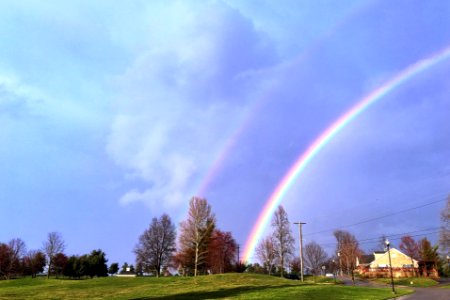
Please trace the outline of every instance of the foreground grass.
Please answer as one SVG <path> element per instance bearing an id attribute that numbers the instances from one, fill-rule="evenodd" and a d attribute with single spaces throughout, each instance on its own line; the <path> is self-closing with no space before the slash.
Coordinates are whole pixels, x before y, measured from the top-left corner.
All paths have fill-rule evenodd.
<path id="1" fill-rule="evenodd" d="M 394 284 L 396 285 L 414 287 L 427 287 L 434 286 L 438 284 L 438 282 L 430 278 L 416 277 L 412 277 L 414 278 L 398 278 L 394 279 Z M 374 280 L 380 282 L 387 284 L 391 284 L 390 278 L 382 278 Z"/>
<path id="2" fill-rule="evenodd" d="M 245 274 L 225 274 L 221 275 L 204 276 L 196 277 L 136 278 L 119 278 L 115 277 L 84 280 L 33 279 L 29 278 L 4 281 L 0 281 L 0 299 L 137 299 L 141 300 L 148 299 L 217 299 L 221 298 L 230 299 L 234 298 L 243 299 L 287 299 L 291 298 L 304 299 L 371 299 L 375 300 L 392 298 L 392 294 L 389 288 L 370 288 L 324 284 L 302 284 L 298 281 L 272 277 L 263 275 Z M 413 291 L 400 288 L 398 294 L 406 294 Z"/>
<path id="3" fill-rule="evenodd" d="M 307 283 L 319 283 L 317 284 L 321 283 L 338 284 L 343 284 L 343 283 L 340 279 L 336 279 L 332 277 L 318 276 L 314 277 L 309 275 L 304 277 L 304 281 Z"/>

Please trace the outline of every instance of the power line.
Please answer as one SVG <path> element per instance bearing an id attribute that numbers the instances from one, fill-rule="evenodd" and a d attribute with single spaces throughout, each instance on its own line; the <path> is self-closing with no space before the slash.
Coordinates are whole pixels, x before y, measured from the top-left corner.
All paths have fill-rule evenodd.
<path id="1" fill-rule="evenodd" d="M 390 237 L 390 238 L 398 236 L 404 237 L 403 236 L 407 235 L 411 236 L 412 233 L 415 233 L 425 231 L 430 231 L 435 230 L 441 228 L 439 227 L 433 227 L 431 228 L 430 228 L 419 230 L 412 231 L 403 233 L 393 234 L 385 235 L 386 237 Z M 381 238 L 379 237 L 375 238 L 371 238 L 362 240 L 359 241 L 362 242 L 373 240 L 378 240 Z"/>
<path id="2" fill-rule="evenodd" d="M 433 227 L 431 228 L 417 230 L 409 232 L 387 235 L 383 236 L 389 238 L 392 240 L 399 240 L 404 236 L 409 235 L 407 236 L 414 237 L 428 235 L 432 234 L 439 233 L 439 229 L 438 231 L 435 230 L 441 227 Z M 381 237 L 377 237 L 360 240 L 357 242 L 360 244 L 369 244 L 378 243 Z M 322 246 L 332 246 L 336 244 L 336 242 L 332 242 L 334 243 L 330 243 L 322 244 Z M 421 232 L 424 231 L 426 232 L 424 233 L 412 235 L 410 234 L 413 233 Z"/>
<path id="3" fill-rule="evenodd" d="M 410 235 L 410 237 L 415 237 L 428 235 L 435 234 L 439 233 L 441 231 L 432 231 L 434 232 L 430 232 L 414 235 Z M 377 243 L 377 241 L 372 241 L 370 242 L 363 242 L 359 244 L 370 244 Z M 395 238 L 391 238 L 391 240 L 401 240 L 402 237 L 397 237 Z"/>
<path id="4" fill-rule="evenodd" d="M 448 200 L 444 198 L 445 199 L 442 199 L 430 202 L 414 207 L 394 212 L 384 215 L 373 218 L 368 219 L 351 224 L 342 226 L 338 227 L 340 228 L 346 228 L 355 226 L 363 224 L 382 219 L 388 217 L 407 212 L 421 208 L 435 204 L 441 202 Z M 303 236 L 307 236 L 332 231 L 337 229 L 335 228 L 330 228 L 328 229 L 322 230 L 306 234 Z"/>

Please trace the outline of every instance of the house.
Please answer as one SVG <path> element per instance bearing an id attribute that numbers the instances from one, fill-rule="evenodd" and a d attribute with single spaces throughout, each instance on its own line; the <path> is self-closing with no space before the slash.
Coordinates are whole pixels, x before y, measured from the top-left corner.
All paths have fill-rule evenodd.
<path id="1" fill-rule="evenodd" d="M 120 272 L 120 273 L 115 276 L 119 277 L 136 277 L 137 275 L 130 267 L 126 267 L 126 269 L 125 270 Z"/>
<path id="2" fill-rule="evenodd" d="M 395 248 L 390 248 L 389 252 L 388 251 L 377 251 L 370 255 L 363 255 L 359 258 L 357 258 L 356 267 L 357 265 L 357 271 L 361 276 L 373 278 L 374 277 L 390 277 L 389 258 L 389 253 L 391 258 L 393 277 L 397 278 L 400 277 L 414 277 L 424 273 L 419 271 L 419 262 Z M 433 277 L 429 271 L 427 274 Z"/>

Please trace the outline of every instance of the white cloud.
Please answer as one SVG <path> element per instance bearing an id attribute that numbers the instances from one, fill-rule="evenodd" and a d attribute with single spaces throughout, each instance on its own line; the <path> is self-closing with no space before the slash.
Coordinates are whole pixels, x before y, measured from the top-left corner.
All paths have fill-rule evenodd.
<path id="1" fill-rule="evenodd" d="M 184 2 L 177 2 L 172 5 L 150 13 L 151 29 L 148 35 L 148 45 L 136 58 L 134 62 L 117 81 L 121 94 L 117 102 L 117 113 L 112 124 L 107 147 L 108 152 L 117 164 L 129 171 L 130 190 L 121 197 L 120 204 L 142 202 L 152 209 L 158 210 L 177 207 L 195 193 L 201 178 L 206 172 L 218 150 L 241 120 L 248 106 L 255 100 L 251 97 L 259 94 L 257 77 L 261 75 L 260 70 L 267 68 L 275 56 L 265 37 L 254 29 L 252 23 L 233 10 L 221 4 L 210 4 L 195 7 Z M 138 189 L 133 186 L 133 182 L 137 185 L 144 181 L 146 187 Z"/>

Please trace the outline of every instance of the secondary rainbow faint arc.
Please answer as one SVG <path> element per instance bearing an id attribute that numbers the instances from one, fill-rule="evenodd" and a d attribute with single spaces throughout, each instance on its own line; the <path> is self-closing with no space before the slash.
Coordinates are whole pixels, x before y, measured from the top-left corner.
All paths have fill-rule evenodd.
<path id="1" fill-rule="evenodd" d="M 403 70 L 381 86 L 371 92 L 360 100 L 346 112 L 342 115 L 314 140 L 314 142 L 302 153 L 284 176 L 270 196 L 267 200 L 245 244 L 243 259 L 244 262 L 249 262 L 254 253 L 257 244 L 271 219 L 272 214 L 296 179 L 311 161 L 330 140 L 335 136 L 347 125 L 375 102 L 411 78 L 429 68 L 450 57 L 450 47 L 447 47 L 439 52 L 425 59 L 419 61 Z"/>

